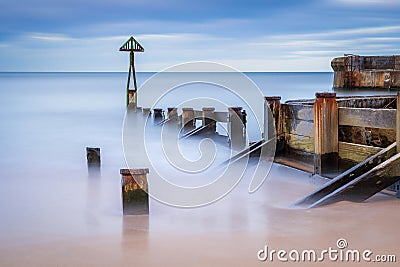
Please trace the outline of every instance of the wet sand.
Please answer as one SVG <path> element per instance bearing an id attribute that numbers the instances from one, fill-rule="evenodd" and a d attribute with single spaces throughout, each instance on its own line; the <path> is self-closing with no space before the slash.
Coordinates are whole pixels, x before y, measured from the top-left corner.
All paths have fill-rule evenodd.
<path id="1" fill-rule="evenodd" d="M 201 208 L 191 209 L 174 208 L 152 200 L 150 204 L 150 216 L 122 216 L 121 208 L 114 209 L 115 205 L 119 205 L 119 196 L 113 197 L 109 204 L 104 202 L 120 188 L 118 182 L 106 179 L 89 181 L 88 187 L 92 188 L 96 184 L 98 192 L 103 192 L 104 200 L 96 199 L 96 194 L 92 192 L 85 207 L 77 212 L 69 212 L 70 222 L 59 221 L 61 227 L 54 231 L 46 230 L 48 226 L 41 228 L 33 222 L 24 224 L 24 232 L 6 234 L 0 241 L 0 266 L 269 266 L 290 264 L 301 266 L 346 266 L 350 263 L 340 262 L 307 263 L 301 262 L 282 263 L 277 260 L 261 262 L 257 258 L 257 252 L 266 245 L 271 249 L 299 250 L 308 249 L 322 250 L 331 247 L 336 248 L 336 242 L 340 237 L 347 240 L 349 249 L 370 250 L 375 254 L 396 254 L 399 262 L 400 252 L 398 236 L 399 207 L 400 202 L 396 199 L 380 193 L 364 203 L 341 202 L 330 206 L 308 210 L 290 208 L 290 204 L 323 182 L 322 178 L 309 177 L 311 175 L 274 163 L 268 179 L 256 193 L 252 194 L 247 193 L 248 181 L 244 178 L 237 187 L 223 199 L 215 203 Z M 374 263 L 360 262 L 356 266 L 375 266 Z M 49 225 L 57 223 L 57 220 L 49 216 Z M 381 263 L 382 266 L 392 266 L 396 263 Z"/>

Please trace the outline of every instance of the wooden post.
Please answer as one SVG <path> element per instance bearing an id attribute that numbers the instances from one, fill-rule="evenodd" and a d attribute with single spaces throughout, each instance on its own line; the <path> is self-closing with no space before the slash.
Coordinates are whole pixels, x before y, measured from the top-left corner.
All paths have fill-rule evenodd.
<path id="1" fill-rule="evenodd" d="M 314 173 L 327 176 L 333 176 L 337 175 L 338 167 L 338 107 L 336 99 L 336 93 L 316 93 L 316 99 L 314 105 Z"/>
<path id="2" fill-rule="evenodd" d="M 281 102 L 280 104 L 281 97 L 279 96 L 268 96 L 264 98 L 268 106 L 271 111 L 274 122 L 276 132 L 275 133 L 277 138 L 281 133 L 282 131 L 282 128 L 280 124 Z M 273 129 L 269 129 L 272 127 L 268 127 L 268 136 L 271 138 L 274 134 Z"/>
<path id="3" fill-rule="evenodd" d="M 90 175 L 95 175 L 100 173 L 101 160 L 100 153 L 100 148 L 98 148 L 86 147 L 86 153 L 87 159 L 88 171 Z"/>
<path id="4" fill-rule="evenodd" d="M 246 145 L 246 138 L 245 129 L 242 116 L 242 107 L 229 107 L 228 110 L 229 117 L 228 118 L 228 133 L 229 135 L 231 148 L 238 151 L 242 150 Z"/>
<path id="5" fill-rule="evenodd" d="M 281 97 L 279 96 L 266 96 L 265 99 L 271 111 L 271 113 L 274 123 L 275 128 L 276 148 L 276 153 L 277 153 L 283 150 L 285 145 L 285 142 L 283 134 L 283 128 L 281 116 L 282 113 L 281 108 L 281 102 L 280 104 Z M 269 137 L 274 136 L 273 129 L 272 125 L 270 124 L 268 128 L 268 135 Z M 267 113 L 264 115 L 268 115 Z"/>
<path id="6" fill-rule="evenodd" d="M 122 176 L 122 195 L 123 215 L 140 215 L 149 214 L 149 208 L 148 189 L 147 174 L 149 173 L 149 169 L 120 169 L 120 173 Z"/>
<path id="7" fill-rule="evenodd" d="M 397 149 L 397 153 L 400 153 L 400 92 L 398 92 L 397 95 L 397 106 L 396 123 L 396 137 Z"/>
<path id="8" fill-rule="evenodd" d="M 206 133 L 209 134 L 215 134 L 216 132 L 216 125 L 215 116 L 214 114 L 215 108 L 211 107 L 206 107 L 202 108 L 202 124 L 203 126 L 207 126 Z"/>
<path id="9" fill-rule="evenodd" d="M 167 111 L 168 113 L 167 115 L 169 120 L 177 121 L 178 119 L 178 115 L 177 108 L 173 107 L 168 107 Z"/>
<path id="10" fill-rule="evenodd" d="M 158 123 L 161 122 L 164 118 L 164 114 L 163 109 L 159 108 L 154 108 L 153 111 L 153 119 L 154 123 Z"/>
<path id="11" fill-rule="evenodd" d="M 145 116 L 150 116 L 151 115 L 151 111 L 150 108 L 142 108 L 142 111 Z"/>
<path id="12" fill-rule="evenodd" d="M 136 101 L 135 103 L 136 99 L 136 91 L 129 89 L 128 92 L 128 103 L 127 103 L 129 108 L 132 109 L 136 108 L 137 106 Z M 129 104 L 134 103 L 131 105 Z"/>
<path id="13" fill-rule="evenodd" d="M 193 108 L 182 108 L 182 125 L 185 132 L 187 132 L 194 129 L 195 127 L 195 123 L 194 112 Z"/>

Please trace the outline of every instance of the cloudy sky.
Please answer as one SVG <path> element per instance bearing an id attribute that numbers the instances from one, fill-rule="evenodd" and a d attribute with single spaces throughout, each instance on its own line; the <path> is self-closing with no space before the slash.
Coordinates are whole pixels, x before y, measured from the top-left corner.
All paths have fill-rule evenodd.
<path id="1" fill-rule="evenodd" d="M 227 64 L 242 71 L 330 71 L 330 60 L 345 53 L 355 53 L 365 55 L 400 54 L 400 0 L 267 0 L 253 1 L 203 0 L 199 1 L 181 0 L 20 0 L 13 1 L 5 0 L 0 2 L 0 71 L 127 71 L 128 55 L 118 51 L 119 46 L 132 34 L 144 47 L 146 52 L 136 55 L 137 71 L 158 71 L 174 64 L 190 61 L 214 61 Z"/>

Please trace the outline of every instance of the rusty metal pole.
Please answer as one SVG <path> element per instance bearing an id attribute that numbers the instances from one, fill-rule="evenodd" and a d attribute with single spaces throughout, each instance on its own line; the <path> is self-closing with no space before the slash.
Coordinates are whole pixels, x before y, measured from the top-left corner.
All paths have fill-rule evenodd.
<path id="1" fill-rule="evenodd" d="M 144 49 L 132 36 L 120 47 L 119 51 L 129 51 L 130 53 L 130 61 L 129 68 L 127 85 L 126 92 L 126 101 L 127 107 L 132 101 L 133 105 L 133 109 L 137 107 L 137 85 L 135 69 L 134 62 L 134 52 L 144 52 Z M 132 90 L 128 87 L 130 87 L 131 72 L 132 73 L 134 82 L 134 89 Z"/>
<path id="2" fill-rule="evenodd" d="M 120 169 L 120 173 L 122 177 L 122 197 L 123 215 L 142 215 L 149 214 L 149 204 L 148 189 L 147 174 L 149 173 L 149 169 Z"/>
<path id="3" fill-rule="evenodd" d="M 126 105 L 128 108 L 130 101 L 130 97 L 131 91 L 129 87 L 130 87 L 131 70 L 132 61 L 132 57 L 130 55 L 130 63 L 129 65 L 128 76 L 126 90 Z M 133 53 L 132 51 L 131 53 Z"/>
<path id="4" fill-rule="evenodd" d="M 316 93 L 316 99 L 314 105 L 314 173 L 327 176 L 336 175 L 338 170 L 338 107 L 336 99 L 336 93 Z"/>
<path id="5" fill-rule="evenodd" d="M 397 107 L 396 124 L 396 137 L 397 149 L 397 153 L 400 153 L 400 92 L 398 92 L 397 95 Z"/>
<path id="6" fill-rule="evenodd" d="M 134 100 L 133 104 L 135 109 L 137 106 L 137 84 L 135 68 L 134 63 L 134 52 L 132 51 L 130 52 L 131 56 L 131 64 L 133 77 L 134 83 L 134 95 L 133 102 Z"/>

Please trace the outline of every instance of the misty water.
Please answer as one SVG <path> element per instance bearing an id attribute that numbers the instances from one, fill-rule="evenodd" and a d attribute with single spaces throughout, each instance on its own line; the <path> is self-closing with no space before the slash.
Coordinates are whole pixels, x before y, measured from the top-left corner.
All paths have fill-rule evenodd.
<path id="1" fill-rule="evenodd" d="M 0 73 L 0 226 L 0 266 L 131 266 L 135 264 L 165 266 L 253 266 L 260 264 L 255 253 L 267 243 L 276 249 L 325 248 L 335 246 L 337 238 L 346 238 L 352 248 L 370 249 L 377 253 L 399 253 L 397 232 L 399 202 L 394 198 L 380 194 L 361 204 L 344 202 L 312 210 L 297 210 L 288 208 L 291 203 L 310 191 L 323 181 L 307 174 L 284 166 L 274 164 L 266 181 L 254 195 L 247 192 L 249 181 L 244 178 L 234 190 L 223 199 L 211 205 L 195 209 L 176 208 L 150 200 L 150 216 L 122 217 L 120 174 L 119 169 L 126 167 L 122 145 L 122 127 L 125 114 L 125 91 L 127 74 L 123 73 Z M 332 91 L 333 73 L 247 73 L 266 96 L 282 95 L 282 101 L 301 98 L 314 98 L 316 92 Z M 201 91 L 201 84 L 181 94 L 181 98 L 174 96 L 159 102 L 162 108 L 179 104 L 186 97 L 210 95 L 233 105 L 243 104 L 225 95 L 223 91 Z M 87 168 L 85 146 L 101 147 L 101 177 L 89 177 Z M 359 91 L 351 93 L 359 95 L 390 94 L 394 92 Z M 142 84 L 153 73 L 138 73 L 138 83 Z M 250 141 L 257 141 L 258 136 L 249 127 Z M 256 163 L 249 163 L 250 172 Z M 350 94 L 341 90 L 337 95 Z"/>

